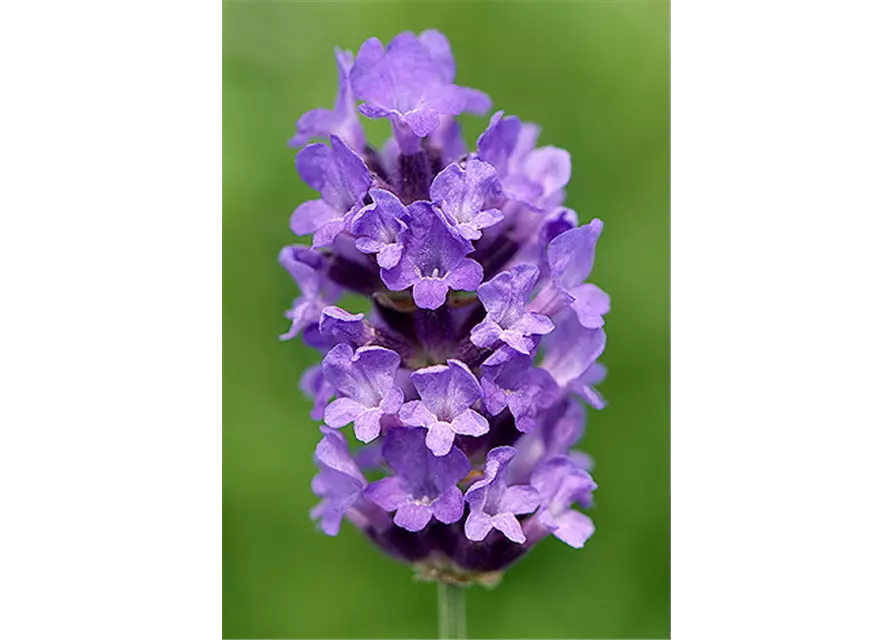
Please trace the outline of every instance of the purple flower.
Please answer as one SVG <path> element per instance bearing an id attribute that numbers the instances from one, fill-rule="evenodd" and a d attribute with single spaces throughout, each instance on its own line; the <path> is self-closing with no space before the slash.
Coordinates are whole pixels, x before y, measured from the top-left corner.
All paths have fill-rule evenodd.
<path id="1" fill-rule="evenodd" d="M 461 237 L 471 240 L 478 240 L 482 235 L 480 230 L 492 226 L 503 219 L 503 213 L 497 208 L 484 209 L 486 201 L 498 198 L 501 192 L 495 168 L 487 163 L 472 157 L 467 162 L 464 169 L 454 163 L 449 165 L 434 178 L 430 188 L 431 199 L 441 209 L 450 225 L 455 227 Z"/>
<path id="2" fill-rule="evenodd" d="M 594 532 L 595 528 L 590 518 L 571 508 L 575 501 L 587 507 L 591 502 L 591 493 L 598 487 L 586 470 L 578 468 L 569 457 L 559 456 L 544 461 L 534 472 L 530 482 L 540 495 L 540 506 L 536 515 L 537 521 L 542 524 L 558 538 L 572 547 L 581 548 L 585 542 Z"/>
<path id="3" fill-rule="evenodd" d="M 376 254 L 379 267 L 387 269 L 396 266 L 403 253 L 405 236 L 408 231 L 408 226 L 405 221 L 411 216 L 397 196 L 390 192 L 380 189 L 372 189 L 368 192 L 374 203 L 365 207 L 358 212 L 351 225 L 351 232 L 358 237 L 356 241 L 356 248 L 364 254 Z"/>
<path id="4" fill-rule="evenodd" d="M 317 365 L 307 369 L 302 375 L 299 383 L 299 387 L 309 399 L 313 400 L 314 404 L 310 414 L 311 418 L 318 421 L 323 419 L 324 414 L 324 410 L 329 401 L 335 395 L 335 389 L 325 379 L 321 365 Z"/>
<path id="5" fill-rule="evenodd" d="M 603 227 L 602 222 L 596 219 L 587 225 L 571 229 L 560 234 L 551 241 L 546 250 L 550 272 L 551 284 L 542 290 L 531 306 L 537 311 L 551 315 L 557 312 L 568 303 L 573 309 L 582 325 L 591 329 L 596 329 L 604 325 L 604 316 L 610 309 L 610 297 L 596 285 L 585 282 L 593 266 L 595 258 L 595 246 Z"/>
<path id="6" fill-rule="evenodd" d="M 400 412 L 400 419 L 409 426 L 425 427 L 428 431 L 426 437 L 426 446 L 437 456 L 445 456 L 450 450 L 456 435 L 479 436 L 488 432 L 489 425 L 486 419 L 479 413 L 470 408 L 482 395 L 482 389 L 474 375 L 464 363 L 451 359 L 444 365 L 435 365 L 413 372 L 411 379 L 421 400 L 407 402 Z"/>
<path id="7" fill-rule="evenodd" d="M 483 277 L 482 267 L 477 262 L 465 257 L 474 249 L 469 242 L 452 234 L 447 223 L 439 217 L 430 202 L 418 201 L 409 206 L 409 233 L 405 236 L 403 253 L 399 261 L 394 267 L 382 270 L 381 277 L 386 286 L 395 292 L 412 286 L 412 296 L 415 304 L 424 309 L 435 309 L 444 304 L 449 289 L 474 291 L 480 284 Z"/>
<path id="8" fill-rule="evenodd" d="M 338 299 L 341 293 L 340 288 L 328 281 L 323 273 L 323 257 L 306 246 L 300 245 L 292 245 L 281 249 L 279 256 L 279 262 L 290 274 L 298 285 L 302 295 L 295 299 L 292 309 L 285 314 L 292 322 L 289 331 L 279 337 L 283 340 L 292 339 L 303 330 L 318 322 L 322 309 Z"/>
<path id="9" fill-rule="evenodd" d="M 378 437 L 381 429 L 381 417 L 386 414 L 396 414 L 403 404 L 403 392 L 394 384 L 401 357 L 391 350 L 376 346 L 361 347 L 355 352 L 349 344 L 343 343 L 334 347 L 325 357 L 322 365 L 326 379 L 341 396 L 325 407 L 324 421 L 331 427 L 340 428 L 353 421 L 356 437 L 363 442 L 369 442 Z"/>
<path id="10" fill-rule="evenodd" d="M 544 340 L 543 348 L 545 354 L 540 365 L 542 369 L 546 370 L 560 387 L 580 395 L 595 408 L 603 408 L 604 404 L 599 394 L 591 389 L 591 385 L 600 382 L 604 375 L 604 370 L 596 361 L 605 349 L 606 334 L 602 328 L 594 329 L 587 328 L 580 323 L 577 317 L 570 309 L 566 309 L 555 317 L 556 330 Z"/>
<path id="11" fill-rule="evenodd" d="M 553 404 L 538 415 L 536 427 L 517 440 L 514 445 L 518 452 L 510 468 L 509 480 L 513 483 L 528 483 L 534 469 L 544 460 L 561 455 L 565 455 L 572 459 L 578 467 L 588 470 L 593 469 L 593 461 L 586 453 L 571 449 L 580 439 L 583 433 L 585 418 L 585 411 L 581 403 L 568 399 Z"/>
<path id="12" fill-rule="evenodd" d="M 515 455 L 515 450 L 507 445 L 493 449 L 488 453 L 483 478 L 472 485 L 464 496 L 471 510 L 465 524 L 465 534 L 470 541 L 482 542 L 493 528 L 501 532 L 510 540 L 520 544 L 525 542 L 526 538 L 516 515 L 534 512 L 540 504 L 539 494 L 535 488 L 529 485 L 517 485 L 507 486 L 506 479 L 507 467 Z"/>
<path id="13" fill-rule="evenodd" d="M 322 336 L 330 341 L 333 345 L 341 343 L 346 343 L 356 347 L 364 346 L 374 338 L 374 330 L 365 322 L 363 314 L 352 314 L 336 306 L 329 306 L 323 309 L 319 322 L 319 331 Z"/>
<path id="14" fill-rule="evenodd" d="M 435 30 L 427 30 L 419 34 L 418 40 L 425 46 L 438 66 L 442 81 L 446 83 L 453 83 L 456 75 L 456 68 L 449 42 L 444 34 Z M 484 93 L 478 90 L 467 87 L 459 87 L 465 97 L 465 106 L 464 111 L 479 115 L 485 114 L 493 106 L 490 98 Z"/>
<path id="15" fill-rule="evenodd" d="M 305 202 L 294 211 L 291 218 L 291 229 L 296 235 L 314 234 L 313 248 L 329 246 L 338 234 L 345 229 L 349 217 L 360 208 L 372 182 L 371 176 L 362 159 L 355 153 L 336 135 L 331 135 L 331 148 L 321 143 L 308 145 L 296 156 L 296 166 L 301 177 L 309 186 L 321 193 L 322 199 Z"/>
<path id="16" fill-rule="evenodd" d="M 484 96 L 453 84 L 454 66 L 448 43 L 442 35 L 435 32 L 425 32 L 418 38 L 410 32 L 404 32 L 395 37 L 386 49 L 378 38 L 368 39 L 360 49 L 350 75 L 351 84 L 357 97 L 365 102 L 359 106 L 359 112 L 371 118 L 389 118 L 394 126 L 396 137 L 404 153 L 413 153 L 419 150 L 418 139 L 431 134 L 437 127 L 442 115 L 459 115 L 470 101 L 470 110 L 479 110 L 484 105 L 477 96 Z"/>
<path id="17" fill-rule="evenodd" d="M 333 110 L 315 109 L 303 114 L 296 124 L 296 135 L 288 141 L 289 147 L 303 147 L 312 138 L 327 138 L 331 135 L 336 135 L 357 151 L 362 150 L 365 145 L 364 133 L 355 110 L 355 101 L 350 86 L 349 75 L 353 62 L 353 54 L 349 51 L 343 51 L 336 47 L 335 56 L 339 74 L 339 89 Z"/>
<path id="18" fill-rule="evenodd" d="M 421 531 L 433 518 L 448 525 L 457 521 L 463 516 L 464 506 L 462 491 L 455 485 L 472 470 L 468 460 L 460 450 L 453 446 L 445 456 L 435 457 L 426 446 L 424 433 L 417 429 L 396 428 L 389 431 L 385 437 L 382 453 L 385 462 L 399 474 L 372 483 L 365 491 L 366 498 L 388 512 L 396 511 L 394 524 L 409 531 Z"/>
<path id="19" fill-rule="evenodd" d="M 553 404 L 558 398 L 558 389 L 550 374 L 544 370 L 533 366 L 532 359 L 526 355 L 518 355 L 499 365 L 482 367 L 484 374 L 481 380 L 485 405 L 490 415 L 496 415 L 508 407 L 515 420 L 516 428 L 523 433 L 533 430 L 536 425 L 534 420 L 539 412 Z"/>
<path id="20" fill-rule="evenodd" d="M 494 166 L 502 183 L 506 195 L 511 199 L 531 204 L 537 202 L 543 194 L 543 188 L 527 175 L 524 169 L 524 161 L 533 150 L 540 131 L 536 125 L 523 123 L 515 116 L 503 117 L 503 112 L 499 111 L 492 115 L 488 128 L 477 140 L 478 157 Z"/>
<path id="21" fill-rule="evenodd" d="M 322 364 L 306 370 L 299 384 L 314 404 L 311 416 L 326 423 L 315 458 L 320 470 L 311 487 L 323 500 L 311 513 L 327 534 L 337 533 L 343 517 L 388 554 L 413 565 L 421 576 L 487 583 L 550 534 L 577 548 L 595 531 L 590 519 L 572 507 L 591 504 L 593 460 L 573 447 L 582 437 L 586 403 L 601 409 L 605 402 L 595 387 L 606 375 L 599 359 L 605 347 L 604 317 L 610 306 L 609 296 L 588 281 L 602 222 L 580 225 L 577 214 L 562 204 L 571 173 L 570 155 L 562 149 L 538 145 L 539 127 L 498 111 L 468 155 L 457 116 L 461 112 L 485 113 L 491 106 L 486 94 L 455 84 L 456 66 L 448 41 L 439 31 L 399 34 L 386 48 L 374 37 L 361 46 L 354 63 L 349 53 L 336 50 L 340 82 L 334 109 L 311 111 L 300 118 L 292 144 L 299 146 L 316 137 L 328 137 L 332 144 L 310 144 L 296 155 L 298 174 L 322 195 L 292 213 L 292 230 L 299 234 L 314 234 L 313 247 L 288 246 L 279 257 L 302 291 L 287 315 L 293 323 L 285 338 L 300 334 L 306 344 L 325 354 Z M 378 149 L 366 145 L 354 105 L 358 98 L 360 114 L 389 120 L 394 134 Z M 368 312 L 334 306 L 342 291 L 365 297 Z M 351 423 L 363 446 L 351 453 L 339 429 Z M 369 472 L 379 479 L 369 485 L 362 474 Z"/>
<path id="22" fill-rule="evenodd" d="M 312 480 L 312 491 L 323 500 L 311 510 L 311 517 L 315 520 L 320 520 L 322 529 L 326 534 L 333 536 L 338 534 L 342 518 L 361 496 L 366 484 L 366 480 L 350 453 L 344 436 L 335 431 L 322 426 L 323 439 L 317 445 L 314 459 L 321 471 Z"/>
<path id="23" fill-rule="evenodd" d="M 539 270 L 535 265 L 521 265 L 500 273 L 479 287 L 478 294 L 479 299 L 487 311 L 486 318 L 472 329 L 470 338 L 475 345 L 484 348 L 490 347 L 500 341 L 516 352 L 526 355 L 530 354 L 536 343 L 531 336 L 539 336 L 547 334 L 553 330 L 554 326 L 551 320 L 544 315 L 525 311 L 529 297 L 539 277 Z"/>

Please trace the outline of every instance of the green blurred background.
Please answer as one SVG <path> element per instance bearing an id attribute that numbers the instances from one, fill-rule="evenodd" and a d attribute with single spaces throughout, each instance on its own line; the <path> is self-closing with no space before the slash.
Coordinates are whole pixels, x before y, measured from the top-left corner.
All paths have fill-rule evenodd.
<path id="1" fill-rule="evenodd" d="M 294 206 L 316 195 L 298 179 L 286 141 L 293 133 L 294 120 L 310 108 L 331 106 L 337 88 L 333 46 L 356 50 L 368 36 L 387 41 L 400 31 L 438 28 L 450 38 L 458 68 L 458 82 L 488 92 L 497 108 L 542 125 L 540 143 L 564 147 L 573 153 L 573 174 L 566 201 L 585 221 L 598 216 L 605 222 L 593 279 L 612 295 L 606 356 L 609 375 L 602 388 L 610 404 L 604 412 L 592 412 L 581 448 L 596 456 L 597 506 L 590 512 L 598 531 L 580 552 L 550 538 L 513 568 L 496 590 L 472 589 L 468 595 L 468 627 L 472 638 L 666 638 L 669 631 L 669 3 L 659 2 L 547 2 L 224 2 L 224 293 L 223 626 L 227 638 L 425 638 L 436 633 L 436 587 L 411 581 L 411 570 L 380 553 L 348 525 L 336 539 L 317 533 L 307 514 L 315 500 L 308 486 L 314 471 L 311 455 L 320 433 L 307 415 L 311 405 L 295 387 L 302 370 L 320 357 L 299 341 L 277 342 L 288 323 L 282 316 L 297 290 L 275 259 L 281 246 L 295 241 L 287 226 Z M 472 143 L 487 124 L 485 118 L 462 117 L 467 140 Z M 387 128 L 380 121 L 366 128 L 374 145 L 383 142 Z"/>

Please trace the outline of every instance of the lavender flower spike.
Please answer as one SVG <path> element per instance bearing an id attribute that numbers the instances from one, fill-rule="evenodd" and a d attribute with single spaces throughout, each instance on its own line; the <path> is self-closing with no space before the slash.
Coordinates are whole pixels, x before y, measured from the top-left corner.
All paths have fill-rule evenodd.
<path id="1" fill-rule="evenodd" d="M 533 265 L 519 265 L 509 271 L 502 272 L 479 287 L 478 296 L 487 312 L 485 319 L 471 330 L 470 339 L 478 347 L 489 347 L 500 341 L 518 353 L 529 355 L 536 344 L 532 336 L 540 336 L 550 333 L 554 328 L 552 321 L 546 316 L 525 311 L 529 297 L 539 277 L 539 269 Z"/>
<path id="2" fill-rule="evenodd" d="M 381 270 L 381 279 L 390 290 L 397 291 L 412 287 L 412 296 L 415 304 L 424 309 L 437 309 L 445 303 L 449 289 L 472 291 L 479 286 L 483 277 L 483 270 L 480 264 L 466 257 L 473 249 L 470 242 L 454 235 L 430 203 L 420 201 L 409 206 L 409 234 L 405 237 L 403 253 L 398 263 L 393 268 Z"/>
<path id="3" fill-rule="evenodd" d="M 506 481 L 507 468 L 516 453 L 512 447 L 502 446 L 491 450 L 487 456 L 483 479 L 478 481 L 469 488 L 465 497 L 470 506 L 471 511 L 465 524 L 465 533 L 469 540 L 480 542 L 484 540 L 493 528 L 501 532 L 510 540 L 520 544 L 525 542 L 526 538 L 516 515 L 534 512 L 540 504 L 540 498 L 536 489 L 528 485 L 519 485 L 507 486 Z"/>
<path id="4" fill-rule="evenodd" d="M 416 371 L 410 376 L 421 400 L 406 403 L 400 413 L 400 419 L 409 426 L 425 427 L 428 431 L 425 442 L 435 456 L 444 456 L 449 453 L 456 435 L 481 436 L 489 430 L 488 421 L 479 413 L 470 408 L 472 404 L 481 398 L 483 393 L 480 384 L 468 367 L 458 360 L 448 360 L 447 365 L 437 365 Z"/>
<path id="5" fill-rule="evenodd" d="M 361 347 L 354 352 L 350 344 L 342 343 L 334 347 L 323 360 L 323 372 L 327 380 L 341 396 L 326 407 L 324 417 L 326 424 L 338 429 L 353 421 L 355 425 L 355 435 L 363 442 L 370 442 L 379 436 L 382 415 L 396 414 L 403 404 L 403 392 L 395 384 L 395 378 L 400 362 L 400 355 L 388 349 L 375 346 Z"/>
<path id="6" fill-rule="evenodd" d="M 447 37 L 432 29 L 419 34 L 401 33 L 386 47 L 374 37 L 363 44 L 353 62 L 348 52 L 338 52 L 339 92 L 333 110 L 314 110 L 300 118 L 293 146 L 321 136 L 329 141 L 306 145 L 295 157 L 298 174 L 321 195 L 293 211 L 290 228 L 298 235 L 313 234 L 313 246 L 286 246 L 279 259 L 302 291 L 287 314 L 292 326 L 283 339 L 301 335 L 304 343 L 326 355 L 302 376 L 300 385 L 313 402 L 311 417 L 325 422 L 315 458 L 320 470 L 311 487 L 322 500 L 310 513 L 326 534 L 336 535 L 344 518 L 384 552 L 413 566 L 418 576 L 451 584 L 490 584 L 545 537 L 554 535 L 572 547 L 580 547 L 596 530 L 591 520 L 572 506 L 591 504 L 593 462 L 587 453 L 573 449 L 582 438 L 587 413 L 580 399 L 599 409 L 606 403 L 594 386 L 604 378 L 605 318 L 611 303 L 606 293 L 587 281 L 603 225 L 562 205 L 572 166 L 569 152 L 537 144 L 540 127 L 496 112 L 469 155 L 456 116 L 463 112 L 483 114 L 492 107 L 486 94 L 455 84 L 456 65 Z M 366 145 L 354 104 L 362 115 L 390 120 L 394 135 L 378 150 Z M 335 306 L 342 292 L 366 298 L 365 309 Z M 368 444 L 351 453 L 342 428 L 352 423 L 357 440 Z"/>
<path id="7" fill-rule="evenodd" d="M 450 524 L 459 520 L 463 516 L 464 506 L 462 491 L 455 485 L 472 470 L 468 460 L 460 450 L 454 447 L 445 456 L 436 457 L 426 447 L 424 434 L 418 429 L 395 428 L 386 435 L 382 451 L 383 458 L 399 475 L 384 478 L 371 484 L 365 491 L 366 498 L 386 511 L 396 511 L 394 521 L 396 525 L 409 531 L 421 531 L 433 518 L 445 524 Z"/>
<path id="8" fill-rule="evenodd" d="M 349 217 L 359 209 L 372 181 L 370 172 L 360 157 L 334 134 L 331 138 L 331 149 L 322 143 L 308 145 L 296 156 L 296 166 L 301 177 L 308 185 L 321 193 L 322 199 L 305 202 L 294 211 L 291 218 L 291 230 L 297 235 L 314 234 L 313 247 L 317 248 L 330 245 L 338 233 L 345 229 Z"/>
<path id="9" fill-rule="evenodd" d="M 338 534 L 342 518 L 361 496 L 366 483 L 362 473 L 350 454 L 344 436 L 335 431 L 322 426 L 323 438 L 316 447 L 315 460 L 321 471 L 312 479 L 312 491 L 323 500 L 311 512 L 312 519 L 320 519 L 322 529 L 327 535 L 334 536 Z"/>
<path id="10" fill-rule="evenodd" d="M 441 208 L 450 224 L 455 227 L 460 235 L 469 240 L 481 239 L 481 229 L 489 227 L 502 220 L 504 216 L 499 209 L 491 208 L 484 210 L 487 200 L 498 199 L 501 192 L 495 168 L 476 158 L 470 158 L 464 169 L 454 163 L 449 165 L 434 178 L 430 188 L 431 199 Z"/>
<path id="11" fill-rule="evenodd" d="M 355 102 L 349 81 L 349 75 L 353 62 L 353 54 L 349 51 L 343 51 L 336 47 L 335 54 L 339 75 L 339 89 L 333 110 L 315 109 L 302 115 L 296 124 L 296 134 L 288 143 L 290 147 L 298 148 L 303 146 L 312 138 L 327 138 L 331 135 L 337 135 L 356 151 L 361 151 L 365 145 L 364 133 L 355 110 Z"/>

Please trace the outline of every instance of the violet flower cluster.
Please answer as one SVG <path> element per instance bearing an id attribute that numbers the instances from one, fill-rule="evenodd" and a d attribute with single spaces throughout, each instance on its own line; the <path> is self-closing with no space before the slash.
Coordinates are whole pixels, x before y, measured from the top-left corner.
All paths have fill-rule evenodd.
<path id="1" fill-rule="evenodd" d="M 574 507 L 592 504 L 591 458 L 572 448 L 582 435 L 586 404 L 602 409 L 604 400 L 594 388 L 606 375 L 598 360 L 605 347 L 604 316 L 610 308 L 607 293 L 587 282 L 603 223 L 578 224 L 576 213 L 562 204 L 572 169 L 569 152 L 549 146 L 537 147 L 538 127 L 497 111 L 471 151 L 466 148 L 456 116 L 462 113 L 487 114 L 492 104 L 485 93 L 455 84 L 455 65 L 446 36 L 435 31 L 398 34 L 387 47 L 372 37 L 354 55 L 335 49 L 340 88 L 333 108 L 304 113 L 290 144 L 301 149 L 295 158 L 298 175 L 321 196 L 299 206 L 291 216 L 291 230 L 299 236 L 312 235 L 312 244 L 284 247 L 279 258 L 301 291 L 287 315 L 292 324 L 282 339 L 299 337 L 323 354 L 321 364 L 306 371 L 300 385 L 314 402 L 312 417 L 325 423 L 315 456 L 319 471 L 311 485 L 320 502 L 310 513 L 325 533 L 335 536 L 346 519 L 388 553 L 414 565 L 423 576 L 446 581 L 487 583 L 549 534 L 578 549 L 595 532 L 592 520 Z M 389 120 L 394 135 L 378 150 L 366 142 L 358 115 Z M 359 294 L 370 301 L 363 314 L 336 306 L 343 293 Z M 348 446 L 350 430 L 360 444 Z"/>

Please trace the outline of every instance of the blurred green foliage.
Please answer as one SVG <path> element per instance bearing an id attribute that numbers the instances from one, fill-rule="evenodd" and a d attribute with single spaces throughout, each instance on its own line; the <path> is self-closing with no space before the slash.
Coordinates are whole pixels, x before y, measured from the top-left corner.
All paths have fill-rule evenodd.
<path id="1" fill-rule="evenodd" d="M 598 531 L 581 552 L 550 538 L 512 569 L 496 590 L 473 589 L 468 595 L 468 626 L 473 638 L 665 638 L 669 630 L 669 4 L 661 2 L 548 2 L 229 2 L 224 4 L 224 382 L 223 588 L 225 637 L 376 638 L 430 638 L 436 631 L 435 585 L 412 582 L 409 569 L 377 551 L 348 525 L 336 539 L 316 532 L 307 514 L 315 500 L 308 486 L 314 471 L 311 455 L 320 433 L 307 415 L 310 404 L 295 387 L 302 370 L 320 357 L 299 341 L 279 343 L 276 336 L 288 326 L 282 314 L 297 293 L 294 284 L 275 261 L 279 247 L 295 241 L 287 226 L 293 207 L 314 195 L 295 174 L 292 151 L 285 146 L 298 116 L 313 107 L 330 107 L 337 89 L 333 46 L 356 50 L 366 37 L 376 36 L 386 41 L 402 30 L 441 29 L 451 40 L 458 67 L 458 82 L 488 92 L 497 108 L 543 126 L 540 142 L 570 149 L 574 164 L 567 202 L 585 221 L 598 216 L 605 222 L 593 279 L 611 294 L 613 309 L 608 318 L 607 380 L 602 389 L 611 405 L 601 413 L 592 412 L 582 448 L 596 456 L 597 506 L 590 511 Z M 467 140 L 472 143 L 486 125 L 486 118 L 462 117 Z M 379 121 L 366 128 L 373 143 L 383 142 L 387 127 Z"/>

